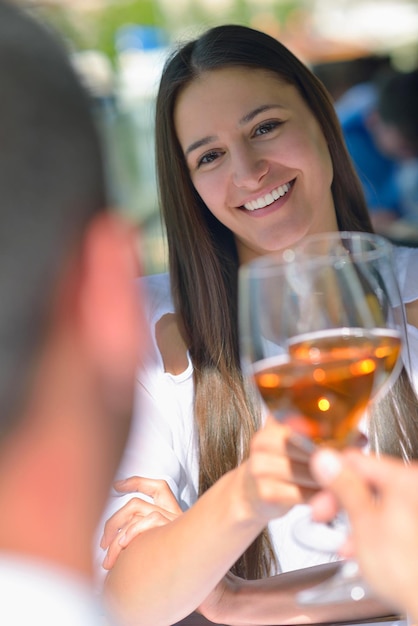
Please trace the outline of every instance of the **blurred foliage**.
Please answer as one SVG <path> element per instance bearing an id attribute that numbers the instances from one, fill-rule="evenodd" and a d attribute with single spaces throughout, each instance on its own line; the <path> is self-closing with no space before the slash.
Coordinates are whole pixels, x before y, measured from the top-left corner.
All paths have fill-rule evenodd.
<path id="1" fill-rule="evenodd" d="M 105 3 L 101 9 L 87 10 L 82 11 L 67 5 L 42 5 L 36 8 L 38 16 L 61 34 L 74 49 L 81 50 L 94 48 L 103 52 L 113 61 L 116 53 L 115 46 L 115 34 L 120 27 L 129 24 L 156 25 L 164 25 L 164 18 L 155 0 L 121 0 L 117 2 Z"/>
<path id="2" fill-rule="evenodd" d="M 73 49 L 81 50 L 94 48 L 103 52 L 113 61 L 116 55 L 115 42 L 115 35 L 120 27 L 129 24 L 153 25 L 165 28 L 172 34 L 173 29 L 196 25 L 210 26 L 221 23 L 232 22 L 251 25 L 259 14 L 265 16 L 267 10 L 255 0 L 234 0 L 229 7 L 221 12 L 215 12 L 203 3 L 190 2 L 184 11 L 179 11 L 173 24 L 173 11 L 166 12 L 162 4 L 156 0 L 107 0 L 100 9 L 80 10 L 70 4 L 41 4 L 35 9 L 40 18 L 48 23 L 64 37 Z M 284 0 L 276 2 L 269 8 L 267 18 L 283 26 L 294 11 L 307 5 L 306 0 Z"/>
<path id="3" fill-rule="evenodd" d="M 163 16 L 159 10 L 158 5 L 154 0 L 145 0 L 135 1 L 133 0 L 129 2 L 120 2 L 111 4 L 97 14 L 95 20 L 95 33 L 96 47 L 113 59 L 115 55 L 115 33 L 120 27 L 128 24 L 155 25 L 163 25 Z"/>

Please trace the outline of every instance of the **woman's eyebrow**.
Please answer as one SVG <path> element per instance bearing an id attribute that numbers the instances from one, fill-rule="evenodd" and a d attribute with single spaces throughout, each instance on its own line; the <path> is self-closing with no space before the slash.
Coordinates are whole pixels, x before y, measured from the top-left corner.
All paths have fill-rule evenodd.
<path id="1" fill-rule="evenodd" d="M 274 109 L 280 108 L 281 109 L 286 108 L 281 105 L 276 103 L 274 104 L 265 104 L 257 107 L 245 115 L 239 120 L 238 124 L 241 126 L 253 120 L 259 114 L 269 110 Z M 206 145 L 214 141 L 218 138 L 214 135 L 199 139 L 188 146 L 184 153 L 186 157 L 193 151 Z"/>
<path id="2" fill-rule="evenodd" d="M 210 143 L 216 140 L 216 136 L 209 136 L 198 140 L 189 145 L 185 151 L 185 156 L 187 157 L 189 153 Z"/>
<path id="3" fill-rule="evenodd" d="M 262 113 L 271 109 L 275 109 L 279 108 L 281 109 L 286 108 L 281 105 L 276 103 L 274 104 L 265 104 L 258 107 L 248 113 L 239 120 L 239 125 L 243 125 L 253 120 L 258 114 Z"/>

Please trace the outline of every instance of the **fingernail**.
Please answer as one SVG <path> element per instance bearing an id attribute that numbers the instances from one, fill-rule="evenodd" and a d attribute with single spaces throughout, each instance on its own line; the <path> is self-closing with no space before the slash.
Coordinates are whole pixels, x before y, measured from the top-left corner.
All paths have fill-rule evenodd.
<path id="1" fill-rule="evenodd" d="M 105 569 L 108 563 L 109 557 L 107 553 L 102 563 L 102 565 Z"/>
<path id="2" fill-rule="evenodd" d="M 118 544 L 124 547 L 127 543 L 127 540 L 126 533 L 125 533 L 121 535 L 118 541 Z"/>
<path id="3" fill-rule="evenodd" d="M 318 481 L 325 485 L 333 481 L 340 472 L 342 467 L 340 456 L 336 452 L 329 450 L 318 450 L 314 455 L 312 459 L 312 469 Z"/>

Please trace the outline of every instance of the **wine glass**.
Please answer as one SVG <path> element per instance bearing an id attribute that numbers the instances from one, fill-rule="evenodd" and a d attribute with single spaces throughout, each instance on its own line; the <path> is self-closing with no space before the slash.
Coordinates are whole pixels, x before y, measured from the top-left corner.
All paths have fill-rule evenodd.
<path id="1" fill-rule="evenodd" d="M 400 356 L 405 330 L 405 316 L 398 286 L 391 266 L 391 245 L 383 238 L 372 234 L 337 232 L 308 237 L 292 249 L 268 255 L 242 267 L 239 273 L 239 326 L 243 370 L 255 384 L 268 410 L 280 421 L 289 425 L 297 437 L 315 446 L 324 444 L 340 449 L 354 442 L 358 434 L 358 427 L 371 400 L 376 400 L 387 391 L 403 366 Z M 345 535 L 345 523 L 318 524 L 306 516 L 295 525 L 295 537 L 305 546 L 328 552 L 336 552 Z M 348 592 L 356 600 L 368 592 L 364 583 L 359 583 Z M 345 562 L 344 576 L 354 580 L 358 573 L 354 562 Z M 315 591 L 307 590 L 300 598 L 301 602 L 315 602 Z M 328 581 L 317 587 L 317 597 L 330 585 Z"/>

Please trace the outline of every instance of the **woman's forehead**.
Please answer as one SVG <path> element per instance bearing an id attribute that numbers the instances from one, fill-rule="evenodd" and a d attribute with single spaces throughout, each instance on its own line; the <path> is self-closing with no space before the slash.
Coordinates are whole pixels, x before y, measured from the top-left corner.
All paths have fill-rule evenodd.
<path id="1" fill-rule="evenodd" d="M 283 75 L 270 69 L 259 67 L 236 65 L 230 66 L 225 66 L 204 70 L 192 78 L 184 87 L 180 93 L 194 85 L 210 86 L 227 81 L 232 81 L 232 84 L 238 83 L 242 81 L 253 83 L 254 81 L 268 85 L 272 84 L 279 86 L 284 86 L 292 84 L 290 80 Z"/>
<path id="2" fill-rule="evenodd" d="M 203 110 L 213 111 L 218 105 L 239 111 L 258 102 L 274 102 L 281 106 L 293 105 L 295 100 L 301 100 L 300 93 L 296 87 L 272 71 L 264 69 L 240 67 L 227 67 L 203 72 L 183 87 L 177 96 L 174 111 L 176 119 L 181 109 L 181 114 L 189 115 L 190 111 Z"/>

